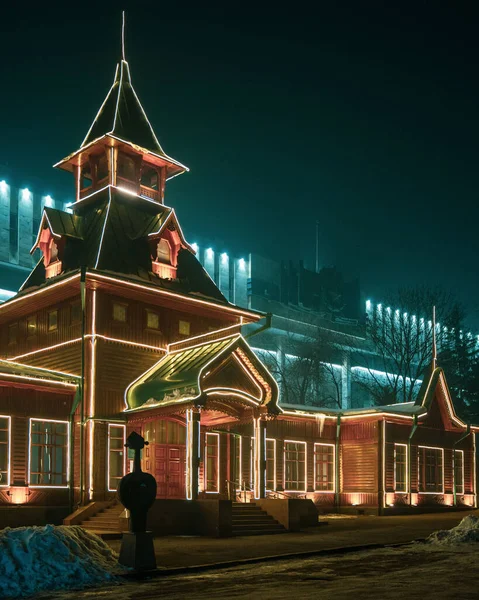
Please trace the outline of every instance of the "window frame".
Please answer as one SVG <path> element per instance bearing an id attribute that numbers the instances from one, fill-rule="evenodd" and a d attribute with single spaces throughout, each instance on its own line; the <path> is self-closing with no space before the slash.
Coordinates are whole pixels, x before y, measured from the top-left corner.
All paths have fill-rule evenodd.
<path id="1" fill-rule="evenodd" d="M 465 491 L 465 462 L 464 464 L 465 455 L 464 450 L 458 449 L 453 450 L 454 467 L 454 471 L 453 475 L 454 477 L 454 481 L 455 493 L 460 495 L 464 495 Z M 460 488 L 458 487 L 457 482 L 456 470 L 457 468 L 457 462 L 456 453 L 460 453 L 461 457 L 461 472 L 462 484 Z"/>
<path id="2" fill-rule="evenodd" d="M 111 314 L 112 320 L 115 323 L 119 323 L 126 324 L 128 320 L 128 304 L 123 302 L 113 301 L 112 304 L 112 310 Z M 115 308 L 116 306 L 121 307 L 125 309 L 125 318 L 126 319 L 122 320 L 115 318 Z"/>
<path id="3" fill-rule="evenodd" d="M 58 325 L 59 311 L 58 309 L 54 309 L 47 312 L 47 330 L 50 334 L 50 332 L 58 331 Z M 55 325 L 56 326 L 52 327 L 50 321 L 50 316 L 56 313 L 55 320 Z"/>
<path id="4" fill-rule="evenodd" d="M 8 424 L 6 429 L 7 433 L 7 468 L 6 472 L 7 474 L 7 482 L 3 484 L 0 479 L 0 487 L 9 487 L 11 484 L 11 450 L 12 434 L 11 436 L 12 428 L 12 419 L 10 415 L 0 415 L 0 419 L 7 419 Z M 0 442 L 0 444 L 4 444 L 4 442 Z M 4 429 L 1 430 L 4 431 Z"/>
<path id="5" fill-rule="evenodd" d="M 38 326 L 38 318 L 36 314 L 35 315 L 31 315 L 26 318 L 26 329 L 27 337 L 32 337 L 36 335 L 37 334 Z M 34 322 L 35 324 L 34 331 L 30 333 L 29 326 L 29 322 Z"/>
<path id="6" fill-rule="evenodd" d="M 444 495 L 444 448 L 426 446 L 422 445 L 418 445 L 418 494 L 437 495 Z M 423 483 L 421 477 L 421 454 L 420 450 L 431 450 L 440 451 L 441 453 L 442 466 L 441 471 L 442 480 L 441 491 L 433 491 L 421 490 L 422 486 L 426 487 L 426 482 Z M 426 464 L 423 465 L 424 471 L 424 480 L 425 476 Z M 426 456 L 424 452 L 424 459 Z"/>
<path id="7" fill-rule="evenodd" d="M 68 489 L 70 486 L 70 425 L 69 421 L 43 418 L 29 418 L 29 428 L 28 451 L 28 478 L 27 480 L 29 488 L 63 489 Z M 52 484 L 31 484 L 31 469 L 32 463 L 31 459 L 32 449 L 32 422 L 34 421 L 45 423 L 48 422 L 53 423 L 66 424 L 66 446 L 64 446 L 66 452 L 65 456 L 66 468 L 65 473 L 66 483 L 62 485 Z"/>
<path id="8" fill-rule="evenodd" d="M 234 450 L 232 463 L 234 459 L 235 467 L 234 466 L 235 471 L 235 479 L 234 483 L 237 491 L 242 489 L 243 464 L 242 457 L 242 442 L 243 436 L 239 434 L 233 434 L 234 443 Z"/>
<path id="9" fill-rule="evenodd" d="M 220 494 L 220 434 L 216 432 L 205 432 L 205 445 L 204 468 L 204 487 L 205 493 L 210 494 Z M 214 447 L 208 444 L 208 438 L 214 436 L 216 437 L 216 444 L 214 445 L 216 448 L 216 490 L 208 490 L 208 485 L 209 481 L 214 481 L 208 478 L 209 473 L 208 464 L 208 447 Z"/>
<path id="10" fill-rule="evenodd" d="M 335 474 L 336 462 L 336 448 L 334 443 L 314 442 L 314 491 L 320 493 L 335 493 L 336 489 L 336 478 Z M 331 482 L 327 482 L 327 486 L 331 486 L 331 489 L 319 489 L 317 486 L 317 470 L 318 464 L 317 457 L 319 453 L 316 452 L 317 446 L 325 448 L 332 448 L 332 459 L 331 463 L 328 460 L 326 463 L 327 465 L 331 464 L 332 467 L 332 475 Z M 325 461 L 324 460 L 320 462 L 322 465 Z"/>
<path id="11" fill-rule="evenodd" d="M 272 491 L 277 491 L 277 446 L 276 442 L 277 442 L 276 438 L 266 438 L 265 451 L 266 449 L 266 489 Z M 273 489 L 268 488 L 268 481 L 271 482 L 271 479 L 268 479 L 268 442 L 273 442 Z"/>
<path id="12" fill-rule="evenodd" d="M 292 492 L 305 493 L 307 489 L 307 441 L 289 440 L 283 440 L 283 484 L 285 492 Z M 286 444 L 302 444 L 304 447 L 304 489 L 287 489 L 286 472 L 286 466 L 287 462 L 286 458 L 286 454 L 288 451 L 286 448 Z M 298 464 L 302 464 L 299 461 Z M 299 484 L 299 479 L 297 481 Z"/>
<path id="13" fill-rule="evenodd" d="M 146 329 L 150 331 L 156 332 L 160 332 L 161 331 L 160 324 L 160 317 L 159 313 L 151 309 L 145 309 L 146 317 Z M 149 316 L 150 315 L 154 315 L 157 317 L 158 321 L 158 326 L 156 327 L 152 327 L 148 324 Z"/>
<path id="14" fill-rule="evenodd" d="M 110 486 L 111 480 L 111 452 L 123 452 L 123 475 L 120 477 L 115 477 L 115 479 L 118 479 L 118 483 L 126 473 L 126 467 L 127 449 L 125 448 L 126 440 L 126 425 L 122 424 L 114 423 L 108 423 L 108 432 L 107 455 L 107 490 L 110 492 L 116 492 L 118 488 L 118 485 L 113 490 Z M 114 428 L 121 429 L 123 430 L 122 437 L 123 441 L 123 445 L 121 449 L 111 449 L 111 430 Z M 118 436 L 113 439 L 120 439 Z"/>
<path id="15" fill-rule="evenodd" d="M 178 331 L 179 335 L 181 335 L 187 337 L 191 335 L 191 322 L 180 319 L 179 318 L 178 325 Z M 182 333 L 181 328 L 181 324 L 184 323 L 188 324 L 188 333 Z"/>
<path id="16" fill-rule="evenodd" d="M 408 444 L 402 443 L 394 443 L 394 493 L 402 493 L 407 494 L 409 489 L 408 461 Z M 405 447 L 405 461 L 404 459 L 405 472 L 404 485 L 405 489 L 398 489 L 397 486 L 397 452 L 396 447 Z"/>

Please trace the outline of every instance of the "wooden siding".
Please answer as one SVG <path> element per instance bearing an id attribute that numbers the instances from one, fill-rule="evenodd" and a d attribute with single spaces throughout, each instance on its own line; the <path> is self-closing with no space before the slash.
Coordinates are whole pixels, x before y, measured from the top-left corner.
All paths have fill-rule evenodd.
<path id="1" fill-rule="evenodd" d="M 365 443 L 361 442 L 348 441 L 341 444 L 340 452 L 341 491 L 347 493 L 369 493 L 378 492 L 378 445 L 374 442 Z"/>

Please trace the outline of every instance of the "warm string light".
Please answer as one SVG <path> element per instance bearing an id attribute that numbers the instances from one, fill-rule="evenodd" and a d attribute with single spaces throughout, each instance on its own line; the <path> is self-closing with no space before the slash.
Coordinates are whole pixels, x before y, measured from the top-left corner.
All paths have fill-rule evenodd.
<path id="1" fill-rule="evenodd" d="M 90 339 L 93 337 L 121 344 L 129 345 L 165 353 L 167 352 L 166 348 L 131 341 L 119 338 L 115 338 L 99 334 L 91 335 L 93 334 L 86 334 L 84 339 Z M 63 346 L 81 342 L 81 337 L 59 343 L 54 345 L 39 349 L 13 357 L 5 359 L 9 362 L 13 362 L 19 359 L 23 358 L 47 351 L 56 349 Z M 79 376 L 67 373 L 57 372 L 60 374 L 71 375 L 75 377 Z M 41 368 L 37 367 L 31 367 L 28 365 L 29 368 Z"/>

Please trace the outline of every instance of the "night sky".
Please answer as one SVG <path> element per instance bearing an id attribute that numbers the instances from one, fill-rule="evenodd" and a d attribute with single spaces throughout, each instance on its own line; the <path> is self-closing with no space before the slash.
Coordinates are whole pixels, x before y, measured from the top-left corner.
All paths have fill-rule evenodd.
<path id="1" fill-rule="evenodd" d="M 479 12 L 451 2 L 447 12 L 433 3 L 387 3 L 387 8 L 360 2 L 311 11 L 311 5 L 294 2 L 285 12 L 277 5 L 238 3 L 231 6 L 154 2 L 127 10 L 127 56 L 136 90 L 165 151 L 191 168 L 191 172 L 168 183 L 166 203 L 175 207 L 189 241 L 216 240 L 216 248 L 244 254 L 250 251 L 284 259 L 304 259 L 307 266 L 314 267 L 315 221 L 320 221 L 320 265 L 337 265 L 347 277 L 360 276 L 363 292 L 378 299 L 389 286 L 430 283 L 452 288 L 467 305 L 475 325 L 479 326 L 478 230 L 479 52 Z M 110 87 L 119 55 L 120 9 L 98 3 L 44 8 L 36 11 L 2 9 L 0 24 L 1 83 L 0 88 L 0 164 L 8 164 L 31 189 L 67 199 L 74 198 L 71 176 L 51 168 L 52 164 L 78 148 Z"/>

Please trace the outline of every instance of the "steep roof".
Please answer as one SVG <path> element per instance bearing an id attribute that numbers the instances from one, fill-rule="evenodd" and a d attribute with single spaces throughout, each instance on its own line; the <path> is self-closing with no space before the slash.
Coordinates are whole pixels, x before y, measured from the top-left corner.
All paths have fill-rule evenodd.
<path id="1" fill-rule="evenodd" d="M 113 84 L 98 112 L 86 136 L 81 145 L 81 150 L 96 140 L 108 135 L 127 142 L 153 153 L 169 162 L 181 167 L 181 172 L 188 169 L 167 155 L 162 148 L 158 140 L 135 91 L 132 85 L 129 64 L 123 59 L 117 66 Z"/>
<path id="2" fill-rule="evenodd" d="M 62 276 L 83 267 L 115 274 L 187 295 L 192 295 L 212 299 L 223 304 L 229 303 L 209 276 L 185 240 L 173 209 L 157 203 L 153 203 L 139 197 L 129 195 L 118 189 L 108 188 L 97 193 L 94 204 L 76 208 L 76 215 L 50 209 L 43 213 L 49 217 L 43 221 L 43 227 L 49 226 L 53 233 L 64 237 L 65 242 L 62 251 Z M 166 227 L 176 228 L 182 243 L 178 256 L 177 279 L 161 279 L 152 272 L 150 236 L 160 236 Z M 46 282 L 44 265 L 42 259 L 33 270 L 20 290 L 25 292 Z"/>

